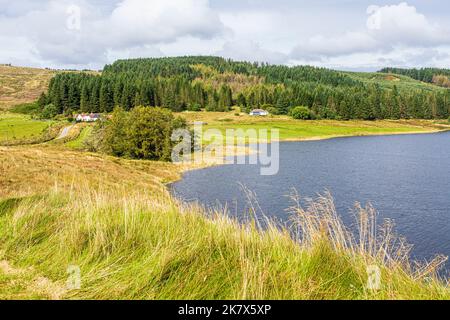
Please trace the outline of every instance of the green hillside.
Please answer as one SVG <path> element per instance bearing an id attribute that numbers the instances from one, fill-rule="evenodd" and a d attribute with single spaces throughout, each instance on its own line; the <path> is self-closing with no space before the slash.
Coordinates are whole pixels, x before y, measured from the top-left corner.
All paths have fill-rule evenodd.
<path id="1" fill-rule="evenodd" d="M 382 73 L 388 73 L 393 74 L 404 75 L 409 77 L 413 79 L 428 83 L 433 83 L 443 87 L 450 88 L 450 79 L 449 81 L 450 73 L 450 69 L 438 68 L 424 68 L 418 69 L 414 68 L 410 69 L 398 68 L 385 68 L 379 71 Z"/>
<path id="2" fill-rule="evenodd" d="M 289 114 L 290 110 L 296 106 L 305 106 L 310 108 L 319 119 L 360 119 L 364 120 L 387 119 L 447 119 L 450 114 L 450 91 L 403 76 L 377 73 L 350 73 L 306 66 L 291 67 L 232 61 L 217 57 L 179 57 L 169 58 L 120 60 L 105 67 L 102 75 L 80 74 L 59 74 L 50 82 L 48 95 L 42 96 L 40 100 L 41 108 L 52 103 L 61 114 L 69 114 L 76 112 L 111 112 L 116 105 L 128 110 L 140 105 L 165 107 L 175 112 L 204 110 L 220 112 L 229 111 L 235 104 L 245 111 L 255 108 L 266 108 L 273 114 Z"/>
<path id="3" fill-rule="evenodd" d="M 418 90 L 422 90 L 432 92 L 444 92 L 444 89 L 433 84 L 417 80 L 405 75 L 400 74 L 384 73 L 379 72 L 375 73 L 367 72 L 369 73 L 357 72 L 349 72 L 347 74 L 356 80 L 361 81 L 369 85 L 378 85 L 386 89 L 394 89 L 395 86 L 400 90 L 411 90 L 415 91 Z"/>

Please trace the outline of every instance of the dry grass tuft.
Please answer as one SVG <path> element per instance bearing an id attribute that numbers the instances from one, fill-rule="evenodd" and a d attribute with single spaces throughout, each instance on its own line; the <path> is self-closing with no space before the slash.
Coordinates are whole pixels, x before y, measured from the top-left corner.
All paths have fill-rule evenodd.
<path id="1" fill-rule="evenodd" d="M 314 200 L 306 199 L 306 206 L 301 206 L 299 196 L 295 192 L 292 198 L 296 204 L 291 210 L 298 240 L 303 247 L 310 247 L 325 238 L 331 244 L 336 252 L 346 252 L 355 257 L 362 258 L 367 265 L 374 264 L 382 265 L 392 270 L 402 270 L 417 279 L 433 278 L 437 280 L 439 278 L 438 273 L 448 259 L 447 257 L 439 256 L 429 263 L 419 263 L 412 261 L 410 253 L 412 248 L 404 239 L 396 234 L 393 221 L 386 218 L 380 225 L 378 218 L 378 213 L 370 204 L 364 207 L 357 203 L 354 212 L 356 233 L 351 232 L 349 228 L 345 225 L 337 212 L 331 193 L 328 192 Z"/>

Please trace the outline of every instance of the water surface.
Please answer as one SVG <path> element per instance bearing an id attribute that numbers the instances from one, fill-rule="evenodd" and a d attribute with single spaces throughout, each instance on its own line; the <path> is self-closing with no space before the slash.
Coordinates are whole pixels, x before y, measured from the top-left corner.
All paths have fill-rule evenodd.
<path id="1" fill-rule="evenodd" d="M 331 192 L 335 200 L 337 208 L 347 224 L 353 221 L 350 211 L 356 202 L 366 203 L 370 202 L 379 212 L 381 217 L 394 219 L 399 233 L 407 238 L 408 242 L 414 245 L 413 254 L 416 259 L 429 259 L 438 254 L 450 255 L 450 132 L 434 134 L 358 137 L 306 142 L 288 142 L 280 144 L 280 173 L 274 176 L 260 176 L 260 167 L 247 165 L 227 165 L 189 172 L 185 175 L 183 180 L 170 186 L 175 195 L 186 201 L 197 201 L 208 207 L 227 206 L 231 215 L 241 216 L 248 208 L 247 198 L 240 185 L 242 185 L 256 193 L 259 205 L 266 215 L 285 221 L 290 217 L 286 210 L 292 204 L 287 197 L 294 187 L 304 197 L 312 197 L 327 190 Z"/>

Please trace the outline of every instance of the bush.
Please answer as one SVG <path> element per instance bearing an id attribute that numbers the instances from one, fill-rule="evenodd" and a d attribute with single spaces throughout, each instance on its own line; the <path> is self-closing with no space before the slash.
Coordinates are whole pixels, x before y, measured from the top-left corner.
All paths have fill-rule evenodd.
<path id="1" fill-rule="evenodd" d="M 278 115 L 280 114 L 278 109 L 272 106 L 273 107 L 269 107 L 265 109 L 265 110 L 269 112 L 270 115 Z"/>
<path id="2" fill-rule="evenodd" d="M 268 104 L 264 104 L 260 107 L 263 109 L 267 110 L 268 108 L 272 108 L 276 107 L 272 104 L 270 104 L 266 103 Z"/>
<path id="3" fill-rule="evenodd" d="M 450 118 L 449 116 L 448 121 L 450 124 Z"/>
<path id="4" fill-rule="evenodd" d="M 194 104 L 189 104 L 187 110 L 190 111 L 197 112 L 202 110 L 201 105 L 197 103 L 192 103 Z"/>
<path id="5" fill-rule="evenodd" d="M 136 159 L 140 159 L 170 161 L 172 150 L 175 144 L 171 139 L 172 135 L 175 130 L 187 127 L 185 120 L 181 118 L 175 118 L 169 110 L 160 108 L 146 107 L 137 107 L 126 113 L 121 107 L 115 109 L 110 120 L 99 124 L 100 127 L 96 138 L 100 140 L 99 146 L 99 150 L 115 156 L 121 156 Z"/>
<path id="6" fill-rule="evenodd" d="M 12 107 L 10 111 L 14 113 L 17 113 L 31 115 L 35 115 L 39 113 L 39 105 L 36 103 L 27 103 L 18 105 Z"/>
<path id="7" fill-rule="evenodd" d="M 320 118 L 334 120 L 336 120 L 338 116 L 336 112 L 328 109 L 325 109 L 319 114 Z"/>
<path id="8" fill-rule="evenodd" d="M 311 120 L 315 118 L 314 114 L 309 108 L 301 106 L 297 106 L 299 107 L 295 107 L 290 111 L 290 115 L 295 119 L 300 120 Z"/>
<path id="9" fill-rule="evenodd" d="M 44 119 L 50 119 L 55 117 L 59 113 L 57 108 L 56 106 L 52 104 L 47 104 L 43 109 L 41 113 L 41 117 Z"/>

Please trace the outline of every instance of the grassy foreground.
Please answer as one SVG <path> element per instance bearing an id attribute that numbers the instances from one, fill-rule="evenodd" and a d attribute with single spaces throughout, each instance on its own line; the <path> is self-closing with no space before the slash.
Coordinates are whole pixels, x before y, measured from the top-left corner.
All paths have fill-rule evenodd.
<path id="1" fill-rule="evenodd" d="M 384 227 L 385 235 L 374 231 L 372 209 L 361 209 L 358 222 L 361 233 L 352 237 L 342 225 L 329 198 L 323 197 L 305 209 L 293 208 L 298 226 L 303 232 L 295 242 L 289 232 L 272 226 L 265 232 L 259 232 L 255 225 L 240 226 L 219 213 L 212 213 L 208 219 L 201 208 L 183 206 L 170 197 L 163 183 L 176 180 L 186 168 L 166 163 L 124 160 L 87 153 L 63 151 L 52 146 L 0 148 L 0 298 L 7 299 L 238 299 L 450 299 L 450 289 L 433 277 L 433 270 L 443 261 L 439 259 L 414 271 L 408 258 L 406 247 L 394 238 L 389 224 Z M 78 266 L 81 272 L 81 290 L 71 290 L 66 287 L 68 266 Z M 369 290 L 367 269 L 377 265 L 381 271 L 380 290 Z"/>

